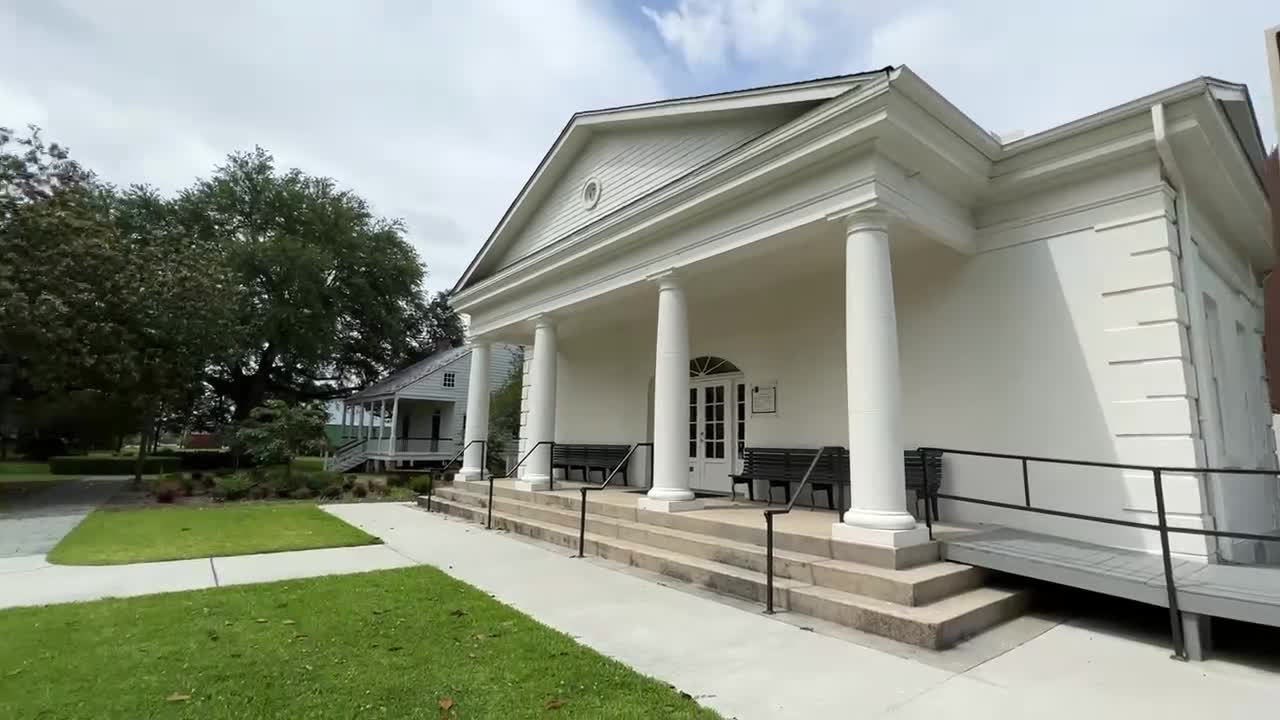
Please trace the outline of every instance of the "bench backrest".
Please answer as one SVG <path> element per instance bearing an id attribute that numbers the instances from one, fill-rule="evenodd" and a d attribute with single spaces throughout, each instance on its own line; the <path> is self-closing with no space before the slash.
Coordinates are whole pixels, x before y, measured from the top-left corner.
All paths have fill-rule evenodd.
<path id="1" fill-rule="evenodd" d="M 632 447 L 628 445 L 609 444 L 556 443 L 553 450 L 553 464 L 559 466 L 570 466 L 615 467 L 624 459 Z"/>
<path id="2" fill-rule="evenodd" d="M 819 450 L 815 448 L 788 448 L 747 446 L 744 450 L 744 462 L 742 474 L 764 480 L 775 480 L 800 481 L 809 467 Z M 844 480 L 848 477 L 848 454 L 846 449 L 831 447 L 825 449 L 810 478 L 811 482 L 830 482 Z"/>
<path id="3" fill-rule="evenodd" d="M 744 463 L 742 475 L 765 480 L 777 480 L 800 481 L 818 450 L 813 448 L 749 447 L 744 448 Z M 811 482 L 843 481 L 848 479 L 849 457 L 846 449 L 830 447 L 825 449 L 822 456 L 811 477 Z M 904 464 L 905 484 L 907 489 L 919 490 L 923 488 L 924 469 L 917 450 L 904 451 Z M 937 491 L 940 487 L 943 475 L 942 452 L 928 451 L 926 455 L 931 491 Z"/>

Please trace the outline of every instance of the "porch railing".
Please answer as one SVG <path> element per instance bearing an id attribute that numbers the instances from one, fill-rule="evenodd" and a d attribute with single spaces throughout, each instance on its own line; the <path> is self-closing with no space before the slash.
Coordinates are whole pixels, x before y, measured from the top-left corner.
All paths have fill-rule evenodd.
<path id="1" fill-rule="evenodd" d="M 805 472 L 794 493 L 784 509 L 769 509 L 764 511 L 766 527 L 766 614 L 774 614 L 774 516 L 790 513 L 796 501 L 801 495 L 803 490 L 807 485 L 814 470 L 822 456 L 830 447 L 824 446 L 818 450 Z"/>
<path id="2" fill-rule="evenodd" d="M 588 492 L 604 490 L 623 467 L 625 467 L 637 450 L 642 447 L 653 448 L 653 442 L 634 443 L 621 460 L 608 474 L 602 483 L 598 486 L 584 486 L 580 488 L 581 498 L 579 524 L 578 553 L 573 557 L 580 558 L 584 557 L 587 498 Z M 652 457 L 648 463 L 649 477 L 649 486 L 652 487 L 653 469 Z"/>
<path id="3" fill-rule="evenodd" d="M 1280 477 L 1280 470 L 1135 465 L 1129 464 L 933 447 L 921 447 L 917 451 L 923 461 L 926 453 L 939 452 L 954 456 L 976 457 L 1012 461 L 1020 464 L 1024 503 L 1018 504 L 934 491 L 931 496 L 941 499 L 1098 523 L 1135 528 L 1159 533 L 1172 641 L 1175 659 L 1186 660 L 1187 656 L 1170 550 L 1169 533 L 1178 533 L 1208 537 L 1277 542 L 1275 535 L 1169 526 L 1167 516 L 1163 480 L 1166 473 L 1205 475 L 1206 474 Z M 1153 524 L 1116 518 L 1037 507 L 1032 504 L 1029 464 L 1042 464 L 1150 472 L 1153 485 L 1157 522 Z M 930 540 L 934 537 L 927 497 L 925 514 Z M 929 494 L 928 464 L 924 463 L 924 493 Z"/>

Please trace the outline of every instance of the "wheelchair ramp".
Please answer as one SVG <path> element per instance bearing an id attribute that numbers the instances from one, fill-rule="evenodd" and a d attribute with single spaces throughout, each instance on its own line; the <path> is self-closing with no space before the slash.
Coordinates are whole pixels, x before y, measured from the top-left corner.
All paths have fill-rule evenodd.
<path id="1" fill-rule="evenodd" d="M 1010 528 L 998 528 L 941 541 L 943 557 L 948 560 L 1006 573 L 1079 588 L 1163 607 L 1168 605 L 1161 555 L 1088 543 L 1055 536 Z M 1280 627 L 1280 567 L 1214 564 L 1173 557 L 1173 571 L 1179 607 L 1184 611 Z"/>

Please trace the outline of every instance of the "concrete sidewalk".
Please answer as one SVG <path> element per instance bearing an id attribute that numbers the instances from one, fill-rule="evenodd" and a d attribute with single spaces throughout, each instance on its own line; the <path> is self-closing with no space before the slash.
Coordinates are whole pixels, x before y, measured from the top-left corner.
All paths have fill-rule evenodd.
<path id="1" fill-rule="evenodd" d="M 1163 718 L 1264 717 L 1280 703 L 1280 675 L 1219 660 L 1197 663 L 1171 662 L 1168 647 L 1068 622 L 999 653 L 990 653 L 959 671 L 939 667 L 938 655 L 887 652 L 784 622 L 784 616 L 766 617 L 755 608 L 737 607 L 643 579 L 602 561 L 572 559 L 564 549 L 538 545 L 404 505 L 370 504 L 329 506 L 324 509 L 381 538 L 396 551 L 418 562 L 434 565 L 636 670 L 668 682 L 730 718 L 858 717 L 863 718 L 1058 718 L 1156 716 Z"/>
<path id="2" fill-rule="evenodd" d="M 389 569 L 411 566 L 415 563 L 384 544 L 236 556 L 103 566 L 80 566 L 52 565 L 41 555 L 0 558 L 0 608 L 38 605 L 208 588 L 239 584 Z"/>

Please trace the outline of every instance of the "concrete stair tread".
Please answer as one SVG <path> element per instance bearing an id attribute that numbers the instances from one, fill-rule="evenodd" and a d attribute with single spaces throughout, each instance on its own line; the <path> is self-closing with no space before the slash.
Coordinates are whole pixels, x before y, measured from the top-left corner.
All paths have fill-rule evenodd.
<path id="1" fill-rule="evenodd" d="M 807 596 L 850 609 L 926 626 L 940 626 L 1018 597 L 1021 591 L 990 587 L 977 587 L 922 605 L 910 606 L 859 594 L 782 577 L 774 577 L 775 592 L 784 596 Z M 767 582 L 766 574 L 741 567 L 615 537 L 588 532 L 585 537 L 589 547 L 600 544 L 632 553 L 642 554 L 671 563 L 733 578 L 763 587 Z M 511 522 L 538 529 L 544 533 L 569 537 L 576 543 L 577 531 L 559 524 L 535 520 L 495 509 L 493 513 L 495 520 Z M 432 502 L 459 506 L 478 516 L 486 510 L 459 501 L 436 498 Z M 779 608 L 791 604 L 779 597 Z M 963 570 L 968 566 L 955 565 Z"/>
<path id="2" fill-rule="evenodd" d="M 1020 591 L 989 587 L 974 588 L 946 598 L 940 599 L 926 605 L 908 606 L 819 586 L 807 585 L 800 587 L 792 588 L 790 592 L 820 597 L 829 601 L 850 605 L 907 620 L 929 624 L 940 624 L 1017 596 Z"/>
<path id="3" fill-rule="evenodd" d="M 951 575 L 962 574 L 977 571 L 973 567 L 956 563 L 937 561 L 897 570 L 884 567 L 795 551 L 775 548 L 774 553 L 776 559 L 792 562 L 819 565 L 831 569 L 863 574 L 905 583 L 917 583 Z M 591 512 L 591 502 L 588 506 L 588 521 L 636 529 L 699 542 L 713 541 L 721 546 L 745 552 L 762 554 L 767 550 L 764 546 L 708 534 L 649 524 Z M 495 496 L 495 513 L 499 503 L 562 516 L 576 528 L 580 512 L 553 505 L 533 503 L 521 499 Z M 486 496 L 455 488 L 454 492 L 474 498 L 481 507 L 487 500 Z"/>

